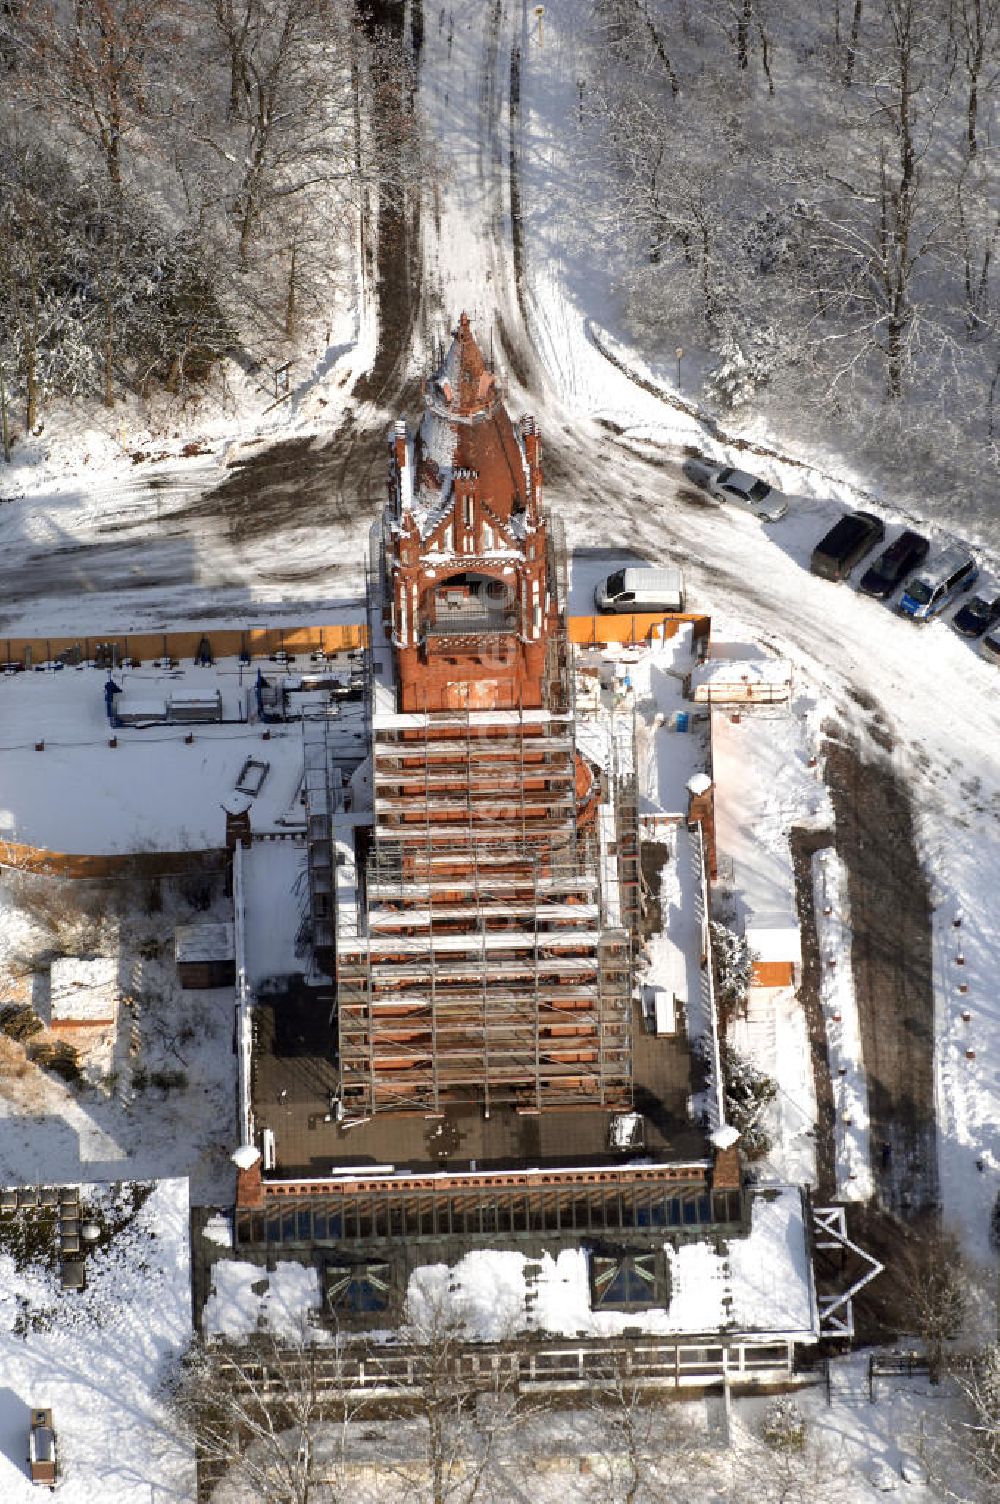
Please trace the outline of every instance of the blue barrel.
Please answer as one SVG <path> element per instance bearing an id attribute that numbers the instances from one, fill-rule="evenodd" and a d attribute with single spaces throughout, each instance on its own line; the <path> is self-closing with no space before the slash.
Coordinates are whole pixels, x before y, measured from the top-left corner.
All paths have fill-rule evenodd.
<path id="1" fill-rule="evenodd" d="M 689 728 L 689 712 L 685 711 L 677 711 L 675 718 L 675 729 L 679 732 L 687 732 Z"/>

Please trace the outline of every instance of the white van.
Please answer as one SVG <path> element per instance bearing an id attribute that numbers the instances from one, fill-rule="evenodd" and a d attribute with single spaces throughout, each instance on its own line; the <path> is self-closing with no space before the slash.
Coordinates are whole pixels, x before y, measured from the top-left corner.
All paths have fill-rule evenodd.
<path id="1" fill-rule="evenodd" d="M 683 576 L 678 568 L 623 568 L 610 575 L 595 588 L 594 599 L 598 611 L 631 614 L 650 612 L 683 612 L 685 608 Z"/>
<path id="2" fill-rule="evenodd" d="M 960 545 L 953 545 L 933 556 L 909 581 L 900 599 L 898 610 L 916 620 L 928 620 L 935 616 L 958 594 L 974 586 L 979 574 L 978 564 L 966 548 Z"/>

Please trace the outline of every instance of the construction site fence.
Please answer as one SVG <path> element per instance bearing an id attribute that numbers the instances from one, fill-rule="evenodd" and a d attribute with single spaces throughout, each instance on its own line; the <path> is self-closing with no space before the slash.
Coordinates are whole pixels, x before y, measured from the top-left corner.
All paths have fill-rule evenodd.
<path id="1" fill-rule="evenodd" d="M 225 870 L 227 854 L 223 848 L 213 849 L 97 854 L 66 853 L 0 839 L 0 867 L 41 876 L 78 879 L 154 878 L 204 873 L 218 873 Z"/>
<path id="2" fill-rule="evenodd" d="M 129 660 L 142 662 L 154 659 L 201 660 L 207 653 L 216 658 L 240 656 L 269 659 L 279 654 L 292 657 L 356 650 L 367 646 L 368 627 L 361 622 L 317 625 L 194 629 L 163 632 L 111 632 L 86 635 L 0 638 L 0 665 L 36 667 L 47 664 L 100 662 L 108 667 Z M 582 646 L 639 643 L 651 640 L 655 634 L 663 639 L 673 637 L 685 623 L 693 623 L 695 641 L 708 638 L 710 622 L 706 615 L 647 613 L 634 615 L 574 616 L 567 619 L 569 641 Z"/>

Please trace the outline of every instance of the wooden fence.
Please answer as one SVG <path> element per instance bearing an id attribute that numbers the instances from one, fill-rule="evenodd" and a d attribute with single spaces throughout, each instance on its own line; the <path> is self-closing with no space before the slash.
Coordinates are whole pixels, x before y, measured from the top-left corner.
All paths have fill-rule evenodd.
<path id="1" fill-rule="evenodd" d="M 107 632 L 82 636 L 0 637 L 0 669 L 5 664 L 32 668 L 43 664 L 103 661 L 110 665 L 128 659 L 141 662 L 157 659 L 196 660 L 207 646 L 213 658 L 244 656 L 268 659 L 280 653 L 298 657 L 318 653 L 328 654 L 365 647 L 368 629 L 361 622 L 312 625 L 206 629 L 163 632 Z M 673 637 L 684 623 L 693 623 L 695 641 L 708 639 L 710 618 L 694 614 L 643 613 L 634 615 L 576 616 L 567 618 L 569 640 L 581 646 L 597 646 L 615 643 L 639 643 L 649 639 L 654 629 L 661 629 L 665 638 Z"/>
<path id="2" fill-rule="evenodd" d="M 0 866 L 40 876 L 79 879 L 99 879 L 161 877 L 203 872 L 222 872 L 228 856 L 224 849 L 169 851 L 143 851 L 132 853 L 90 854 L 66 853 L 0 839 Z"/>

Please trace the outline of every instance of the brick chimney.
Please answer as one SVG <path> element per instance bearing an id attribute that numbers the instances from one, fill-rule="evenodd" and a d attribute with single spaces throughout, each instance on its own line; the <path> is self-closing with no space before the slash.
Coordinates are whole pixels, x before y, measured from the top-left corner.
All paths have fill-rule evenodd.
<path id="1" fill-rule="evenodd" d="M 739 1189 L 741 1185 L 741 1167 L 738 1146 L 734 1144 L 726 1149 L 715 1149 L 712 1173 L 712 1188 L 718 1190 Z"/>
<path id="2" fill-rule="evenodd" d="M 263 1206 L 264 1202 L 260 1151 L 250 1145 L 244 1145 L 233 1154 L 232 1158 L 238 1170 L 236 1202 L 237 1207 L 254 1209 Z"/>
<path id="3" fill-rule="evenodd" d="M 708 873 L 711 880 L 716 880 L 718 875 L 714 811 L 714 786 L 706 774 L 694 776 L 687 785 L 689 795 L 688 814 L 688 822 L 701 824 Z"/>

